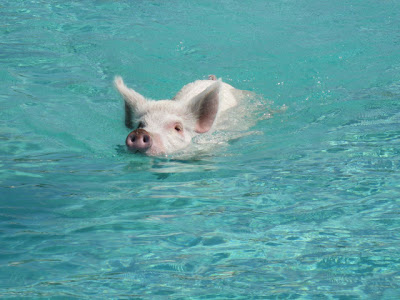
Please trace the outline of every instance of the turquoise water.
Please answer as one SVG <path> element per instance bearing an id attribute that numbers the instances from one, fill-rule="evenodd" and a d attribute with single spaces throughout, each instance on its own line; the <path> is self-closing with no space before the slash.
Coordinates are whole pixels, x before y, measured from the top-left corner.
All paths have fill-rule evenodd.
<path id="1" fill-rule="evenodd" d="M 260 1 L 16 1 L 2 0 L 0 7 L 0 298 L 221 299 L 400 299 L 400 2 L 392 0 L 378 1 Z M 119 96 L 112 86 L 113 76 L 122 75 L 128 84 L 144 95 L 157 99 L 171 97 L 185 84 L 213 73 L 238 88 L 256 92 L 272 118 L 261 118 L 259 112 L 243 126 L 251 123 L 250 134 L 192 159 L 152 158 L 127 154 L 123 144 L 128 131 L 123 124 L 123 107 Z"/>

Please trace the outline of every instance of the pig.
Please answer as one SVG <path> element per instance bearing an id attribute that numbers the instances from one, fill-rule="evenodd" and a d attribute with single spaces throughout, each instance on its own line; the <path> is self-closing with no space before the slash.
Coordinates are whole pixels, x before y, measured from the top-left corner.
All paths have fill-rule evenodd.
<path id="1" fill-rule="evenodd" d="M 125 85 L 123 80 L 120 76 L 115 77 L 114 83 L 116 88 L 123 97 L 125 105 L 125 126 L 134 130 L 128 134 L 125 142 L 128 149 L 133 152 L 153 156 L 168 155 L 188 147 L 195 136 L 213 131 L 220 115 L 229 109 L 235 107 L 242 96 L 241 91 L 236 89 L 232 86 L 217 79 L 214 75 L 210 75 L 207 80 L 198 80 L 184 86 L 172 100 L 150 100 Z"/>

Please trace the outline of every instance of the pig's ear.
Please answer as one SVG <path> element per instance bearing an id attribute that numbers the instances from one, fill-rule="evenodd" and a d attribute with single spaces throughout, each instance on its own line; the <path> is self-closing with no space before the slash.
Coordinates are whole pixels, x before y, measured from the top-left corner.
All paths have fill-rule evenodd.
<path id="1" fill-rule="evenodd" d="M 134 113 L 135 112 L 139 110 L 141 106 L 145 104 L 146 100 L 143 96 L 131 89 L 126 86 L 123 81 L 121 77 L 117 76 L 114 80 L 114 84 L 115 86 L 122 96 L 125 102 L 126 106 L 128 106 L 133 109 Z"/>
<path id="2" fill-rule="evenodd" d="M 210 130 L 216 118 L 218 112 L 219 104 L 219 93 L 221 82 L 217 81 L 201 93 L 195 97 L 190 101 L 190 108 L 191 112 L 197 120 L 195 130 L 198 133 L 204 133 Z"/>

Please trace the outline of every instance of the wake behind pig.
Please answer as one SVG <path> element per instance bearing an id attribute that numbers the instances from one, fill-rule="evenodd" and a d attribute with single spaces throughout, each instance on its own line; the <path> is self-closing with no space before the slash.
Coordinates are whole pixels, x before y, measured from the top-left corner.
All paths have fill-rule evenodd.
<path id="1" fill-rule="evenodd" d="M 125 124 L 129 129 L 134 129 L 127 137 L 125 142 L 128 149 L 132 152 L 155 156 L 172 154 L 189 146 L 195 137 L 217 129 L 218 121 L 226 111 L 236 106 L 245 93 L 218 79 L 213 75 L 209 75 L 208 80 L 198 80 L 184 86 L 172 100 L 150 100 L 125 85 L 121 77 L 116 77 L 114 83 L 124 100 L 125 104 Z"/>

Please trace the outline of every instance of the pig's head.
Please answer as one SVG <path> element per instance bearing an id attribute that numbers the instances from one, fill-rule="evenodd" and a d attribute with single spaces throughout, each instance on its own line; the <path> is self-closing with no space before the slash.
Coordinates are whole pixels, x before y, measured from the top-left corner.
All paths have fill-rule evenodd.
<path id="1" fill-rule="evenodd" d="M 182 149 L 188 146 L 191 142 L 192 138 L 196 135 L 208 132 L 212 127 L 217 116 L 219 105 L 219 93 L 221 82 L 217 81 L 191 99 L 169 100 L 154 101 L 145 99 L 142 95 L 127 87 L 120 76 L 115 79 L 115 86 L 124 98 L 125 104 L 125 124 L 134 130 L 126 137 L 126 145 L 130 151 L 143 153 L 149 155 L 166 155 Z"/>

